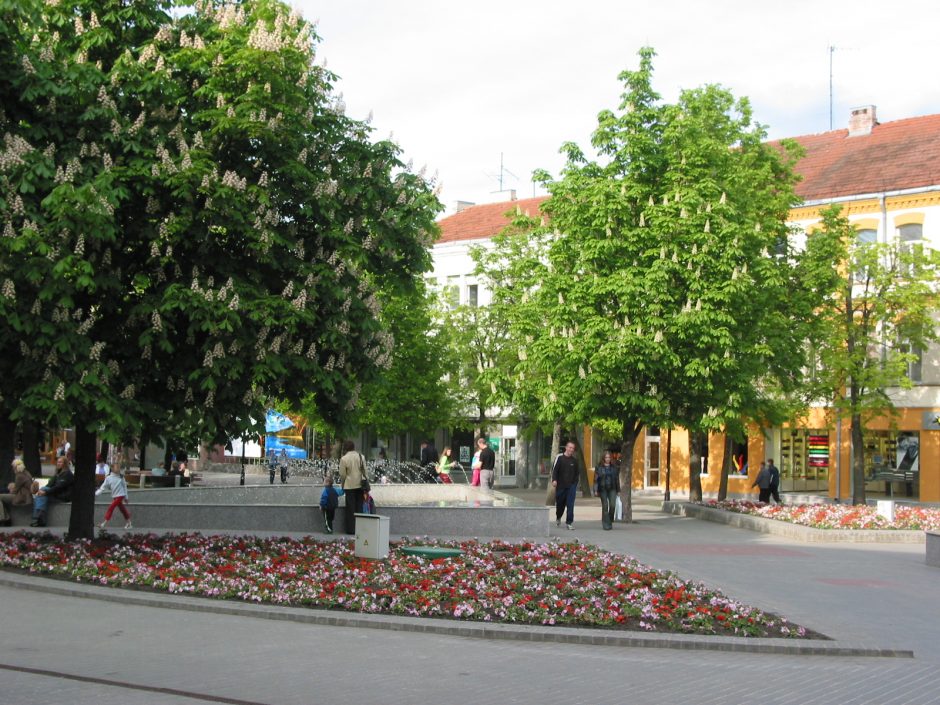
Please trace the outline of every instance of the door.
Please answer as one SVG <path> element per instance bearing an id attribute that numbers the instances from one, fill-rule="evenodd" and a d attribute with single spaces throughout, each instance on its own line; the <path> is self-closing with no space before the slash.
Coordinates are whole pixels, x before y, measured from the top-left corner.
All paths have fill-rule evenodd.
<path id="1" fill-rule="evenodd" d="M 650 488 L 658 488 L 660 484 L 660 461 L 661 451 L 659 429 L 655 427 L 650 427 L 647 432 L 645 442 L 645 487 Z"/>

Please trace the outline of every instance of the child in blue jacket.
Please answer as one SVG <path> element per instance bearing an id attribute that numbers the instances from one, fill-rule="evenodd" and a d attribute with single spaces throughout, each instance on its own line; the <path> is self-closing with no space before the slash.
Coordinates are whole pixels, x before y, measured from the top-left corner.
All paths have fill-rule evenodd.
<path id="1" fill-rule="evenodd" d="M 320 506 L 324 516 L 324 522 L 326 533 L 333 534 L 333 525 L 336 509 L 338 505 L 338 497 L 343 494 L 343 489 L 334 487 L 332 476 L 327 476 L 325 480 L 325 485 L 320 498 Z"/>

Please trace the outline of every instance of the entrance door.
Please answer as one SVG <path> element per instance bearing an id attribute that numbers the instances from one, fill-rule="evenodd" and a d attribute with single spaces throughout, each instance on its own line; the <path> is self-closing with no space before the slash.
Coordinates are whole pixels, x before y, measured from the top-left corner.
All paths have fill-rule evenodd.
<path id="1" fill-rule="evenodd" d="M 503 438 L 501 442 L 501 448 L 500 459 L 501 457 L 499 476 L 504 477 L 511 478 L 511 482 L 501 483 L 504 484 L 515 484 L 516 468 L 516 438 Z"/>
<path id="2" fill-rule="evenodd" d="M 647 432 L 645 443 L 645 487 L 650 488 L 655 488 L 659 487 L 660 481 L 660 440 L 659 429 L 655 427 L 650 427 Z"/>

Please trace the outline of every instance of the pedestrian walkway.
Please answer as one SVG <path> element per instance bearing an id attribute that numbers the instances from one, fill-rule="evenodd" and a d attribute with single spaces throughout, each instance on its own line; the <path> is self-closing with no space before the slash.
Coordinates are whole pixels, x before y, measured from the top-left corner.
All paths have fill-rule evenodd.
<path id="1" fill-rule="evenodd" d="M 845 658 L 617 648 L 576 644 L 535 644 L 418 633 L 305 624 L 283 615 L 278 621 L 259 620 L 245 614 L 224 615 L 123 604 L 119 595 L 110 601 L 54 596 L 0 585 L 0 599 L 7 608 L 0 648 L 0 677 L 8 703 L 192 702 L 287 703 L 331 702 L 348 697 L 348 687 L 365 673 L 378 703 L 589 703 L 623 698 L 634 704 L 691 701 L 698 703 L 940 703 L 940 653 L 934 645 L 940 624 L 939 571 L 925 565 L 923 545 L 808 545 L 718 524 L 661 513 L 654 499 L 636 498 L 633 521 L 602 532 L 598 500 L 578 498 L 573 532 L 551 526 L 553 540 L 588 542 L 721 589 L 728 596 L 772 612 L 858 648 L 912 650 L 915 658 Z M 544 504 L 546 491 L 512 490 L 512 494 Z M 80 680 L 88 674 L 102 675 L 100 683 Z"/>

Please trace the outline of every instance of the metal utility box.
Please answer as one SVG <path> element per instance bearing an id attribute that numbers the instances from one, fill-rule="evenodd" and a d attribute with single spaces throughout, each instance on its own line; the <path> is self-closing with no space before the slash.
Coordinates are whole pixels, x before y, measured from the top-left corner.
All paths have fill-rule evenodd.
<path id="1" fill-rule="evenodd" d="M 356 513 L 356 526 L 354 554 L 358 557 L 373 559 L 385 559 L 389 553 L 389 517 L 379 515 Z"/>

